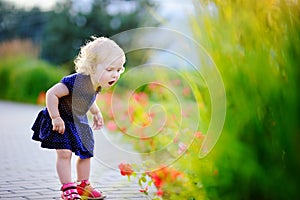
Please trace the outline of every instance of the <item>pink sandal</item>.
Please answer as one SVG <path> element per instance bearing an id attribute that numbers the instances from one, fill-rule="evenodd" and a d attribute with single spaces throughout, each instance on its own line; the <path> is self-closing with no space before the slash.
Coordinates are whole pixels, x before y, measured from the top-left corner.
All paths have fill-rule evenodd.
<path id="1" fill-rule="evenodd" d="M 70 182 L 72 183 L 63 184 L 62 188 L 61 186 L 62 195 L 61 193 L 61 198 L 64 200 L 81 200 L 80 194 L 79 196 L 76 186 L 76 183 Z"/>
<path id="2" fill-rule="evenodd" d="M 80 195 L 82 199 L 97 200 L 101 200 L 107 197 L 105 195 L 100 191 L 92 187 L 89 181 L 88 180 L 84 180 L 79 184 L 77 186 L 77 190 Z"/>

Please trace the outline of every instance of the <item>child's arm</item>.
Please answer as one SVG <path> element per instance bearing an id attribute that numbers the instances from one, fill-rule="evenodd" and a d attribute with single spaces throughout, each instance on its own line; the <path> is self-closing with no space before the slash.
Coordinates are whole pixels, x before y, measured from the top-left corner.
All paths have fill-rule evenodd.
<path id="1" fill-rule="evenodd" d="M 65 127 L 64 122 L 60 116 L 60 114 L 58 108 L 59 98 L 63 96 L 65 96 L 69 94 L 69 91 L 67 87 L 62 83 L 57 83 L 57 84 L 50 88 L 46 93 L 46 106 L 48 110 L 50 116 L 52 120 L 53 130 L 53 131 L 57 131 L 62 134 L 64 133 Z"/>
<path id="2" fill-rule="evenodd" d="M 94 102 L 90 109 L 90 111 L 93 116 L 93 128 L 94 130 L 98 130 L 98 129 L 102 128 L 103 124 L 104 124 L 102 114 L 96 103 L 97 102 Z"/>

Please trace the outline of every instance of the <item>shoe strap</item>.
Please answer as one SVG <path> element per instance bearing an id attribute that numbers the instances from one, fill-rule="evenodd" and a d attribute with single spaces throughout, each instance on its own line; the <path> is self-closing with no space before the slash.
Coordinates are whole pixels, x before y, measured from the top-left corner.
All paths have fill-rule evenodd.
<path id="1" fill-rule="evenodd" d="M 76 189 L 76 183 L 72 182 L 64 184 L 63 184 L 61 188 L 61 191 L 64 191 L 70 189 Z"/>
<path id="2" fill-rule="evenodd" d="M 69 189 L 67 190 L 66 190 L 62 193 L 66 196 L 68 196 L 74 194 L 78 194 L 78 193 L 76 189 Z"/>
<path id="3" fill-rule="evenodd" d="M 77 185 L 81 186 L 82 187 L 86 187 L 84 186 L 90 185 L 90 181 L 88 180 L 84 180 L 80 181 L 77 181 Z"/>
<path id="4" fill-rule="evenodd" d="M 72 200 L 80 199 L 79 200 L 82 198 L 77 194 L 72 194 L 66 197 L 69 199 Z"/>

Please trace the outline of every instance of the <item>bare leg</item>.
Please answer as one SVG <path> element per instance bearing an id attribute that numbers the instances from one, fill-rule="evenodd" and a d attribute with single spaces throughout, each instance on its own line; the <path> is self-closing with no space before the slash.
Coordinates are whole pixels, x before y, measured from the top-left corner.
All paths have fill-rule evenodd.
<path id="1" fill-rule="evenodd" d="M 64 184 L 69 183 L 72 181 L 71 178 L 71 161 L 72 153 L 70 150 L 64 149 L 59 149 L 55 151 L 57 152 L 57 158 L 56 167 L 57 171 L 61 184 Z"/>
<path id="2" fill-rule="evenodd" d="M 89 180 L 90 174 L 90 169 L 91 165 L 90 162 L 90 158 L 84 159 L 82 159 L 78 158 L 76 168 L 77 166 L 77 180 L 80 181 L 85 180 Z"/>
<path id="3" fill-rule="evenodd" d="M 106 197 L 106 195 L 102 194 L 101 191 L 98 190 L 94 188 L 90 185 L 89 178 L 90 174 L 91 160 L 90 158 L 84 159 L 82 159 L 78 158 L 76 168 L 77 166 L 77 180 L 79 185 L 77 188 L 79 194 L 81 194 L 81 197 L 92 197 L 98 199 L 102 199 Z M 87 182 L 83 181 L 85 180 L 89 180 Z"/>

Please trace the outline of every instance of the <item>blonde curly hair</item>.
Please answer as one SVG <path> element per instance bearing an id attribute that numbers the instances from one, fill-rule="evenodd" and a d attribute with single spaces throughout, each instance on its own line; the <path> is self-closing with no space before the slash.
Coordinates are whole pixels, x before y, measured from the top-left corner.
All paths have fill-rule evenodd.
<path id="1" fill-rule="evenodd" d="M 108 38 L 104 37 L 99 37 L 91 36 L 92 40 L 88 42 L 83 46 L 82 46 L 78 55 L 74 61 L 75 67 L 76 72 L 88 75 L 94 74 L 96 72 L 96 68 L 98 64 L 106 62 L 108 60 L 110 60 L 110 62 L 114 60 L 121 59 L 123 60 L 123 65 L 125 62 L 125 55 L 122 49 L 112 40 Z"/>

